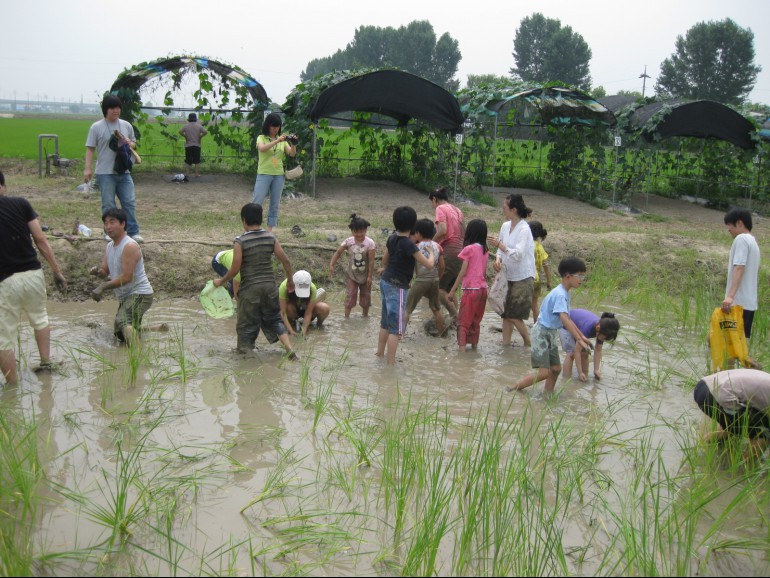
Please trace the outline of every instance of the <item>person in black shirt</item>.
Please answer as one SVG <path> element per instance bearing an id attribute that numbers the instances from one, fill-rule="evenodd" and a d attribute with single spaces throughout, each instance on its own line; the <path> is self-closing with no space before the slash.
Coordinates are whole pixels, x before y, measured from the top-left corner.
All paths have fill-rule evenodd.
<path id="1" fill-rule="evenodd" d="M 9 385 L 17 385 L 18 379 L 14 347 L 17 337 L 22 311 L 26 314 L 33 329 L 40 357 L 40 369 L 50 369 L 53 364 L 50 357 L 50 329 L 46 307 L 46 287 L 42 267 L 32 242 L 33 241 L 52 269 L 56 285 L 61 289 L 66 288 L 66 280 L 31 204 L 24 198 L 6 196 L 5 176 L 0 171 L 0 370 Z"/>

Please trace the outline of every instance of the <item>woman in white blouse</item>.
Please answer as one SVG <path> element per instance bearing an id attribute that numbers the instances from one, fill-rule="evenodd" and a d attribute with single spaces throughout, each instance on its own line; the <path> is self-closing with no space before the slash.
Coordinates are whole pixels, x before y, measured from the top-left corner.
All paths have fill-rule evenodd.
<path id="1" fill-rule="evenodd" d="M 503 213 L 507 220 L 501 227 L 499 236 L 490 235 L 488 239 L 489 246 L 498 248 L 494 268 L 497 273 L 504 265 L 508 282 L 503 319 L 502 344 L 507 345 L 512 344 L 512 335 L 514 326 L 521 336 L 525 346 L 530 346 L 529 332 L 525 320 L 529 318 L 532 298 L 534 292 L 535 262 L 534 242 L 529 225 L 525 220 L 533 211 L 525 205 L 522 195 L 512 193 L 503 201 Z"/>

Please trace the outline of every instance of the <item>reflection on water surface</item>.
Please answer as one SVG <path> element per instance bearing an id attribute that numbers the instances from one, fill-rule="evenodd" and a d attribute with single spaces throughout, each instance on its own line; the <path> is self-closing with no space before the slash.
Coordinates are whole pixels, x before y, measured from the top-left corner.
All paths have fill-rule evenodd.
<path id="1" fill-rule="evenodd" d="M 332 298 L 333 311 L 327 325 L 296 345 L 301 362 L 285 362 L 280 347 L 260 340 L 253 356 L 234 355 L 234 320 L 208 320 L 195 300 L 157 301 L 145 322 L 170 324 L 169 334 L 148 334 L 141 354 L 115 345 L 111 333 L 115 303 L 50 304 L 55 356 L 67 363 L 61 373 L 36 375 L 24 367 L 22 387 L 4 391 L 5 407 L 18 409 L 37 425 L 38 449 L 49 483 L 42 485 L 41 522 L 35 537 L 37 553 L 74 552 L 71 556 L 49 562 L 51 573 L 122 572 L 134 574 L 272 574 L 279 573 L 392 574 L 604 574 L 675 573 L 768 574 L 768 531 L 755 502 L 739 500 L 744 483 L 732 484 L 739 473 L 716 471 L 695 446 L 694 430 L 700 418 L 687 380 L 705 366 L 705 355 L 696 336 L 664 336 L 626 314 L 618 343 L 605 349 L 602 382 L 561 379 L 554 400 L 543 397 L 542 384 L 513 396 L 502 389 L 531 368 L 528 348 L 500 346 L 499 318 L 488 312 L 477 352 L 458 353 L 454 338 L 431 338 L 422 331 L 430 312 L 418 309 L 399 348 L 396 368 L 375 357 L 379 317 L 342 319 L 342 305 Z M 36 353 L 30 332 L 22 335 L 22 362 L 31 368 Z M 705 560 L 718 537 L 725 545 Z M 767 512 L 766 487 L 759 500 Z"/>

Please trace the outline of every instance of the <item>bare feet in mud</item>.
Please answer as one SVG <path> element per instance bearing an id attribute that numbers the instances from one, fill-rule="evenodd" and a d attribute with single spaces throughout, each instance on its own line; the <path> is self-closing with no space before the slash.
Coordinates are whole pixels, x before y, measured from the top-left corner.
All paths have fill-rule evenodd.
<path id="1" fill-rule="evenodd" d="M 63 368 L 64 362 L 60 361 L 50 360 L 42 361 L 39 366 L 34 368 L 33 371 L 36 373 L 47 372 L 51 372 Z"/>

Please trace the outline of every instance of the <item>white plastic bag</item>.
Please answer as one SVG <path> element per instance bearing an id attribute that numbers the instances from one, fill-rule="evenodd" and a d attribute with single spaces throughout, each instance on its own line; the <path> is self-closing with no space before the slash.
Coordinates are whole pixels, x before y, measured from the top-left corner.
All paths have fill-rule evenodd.
<path id="1" fill-rule="evenodd" d="M 497 314 L 502 315 L 505 308 L 505 301 L 508 289 L 505 264 L 503 263 L 501 270 L 495 275 L 493 282 L 488 293 L 488 297 L 487 302 Z"/>

